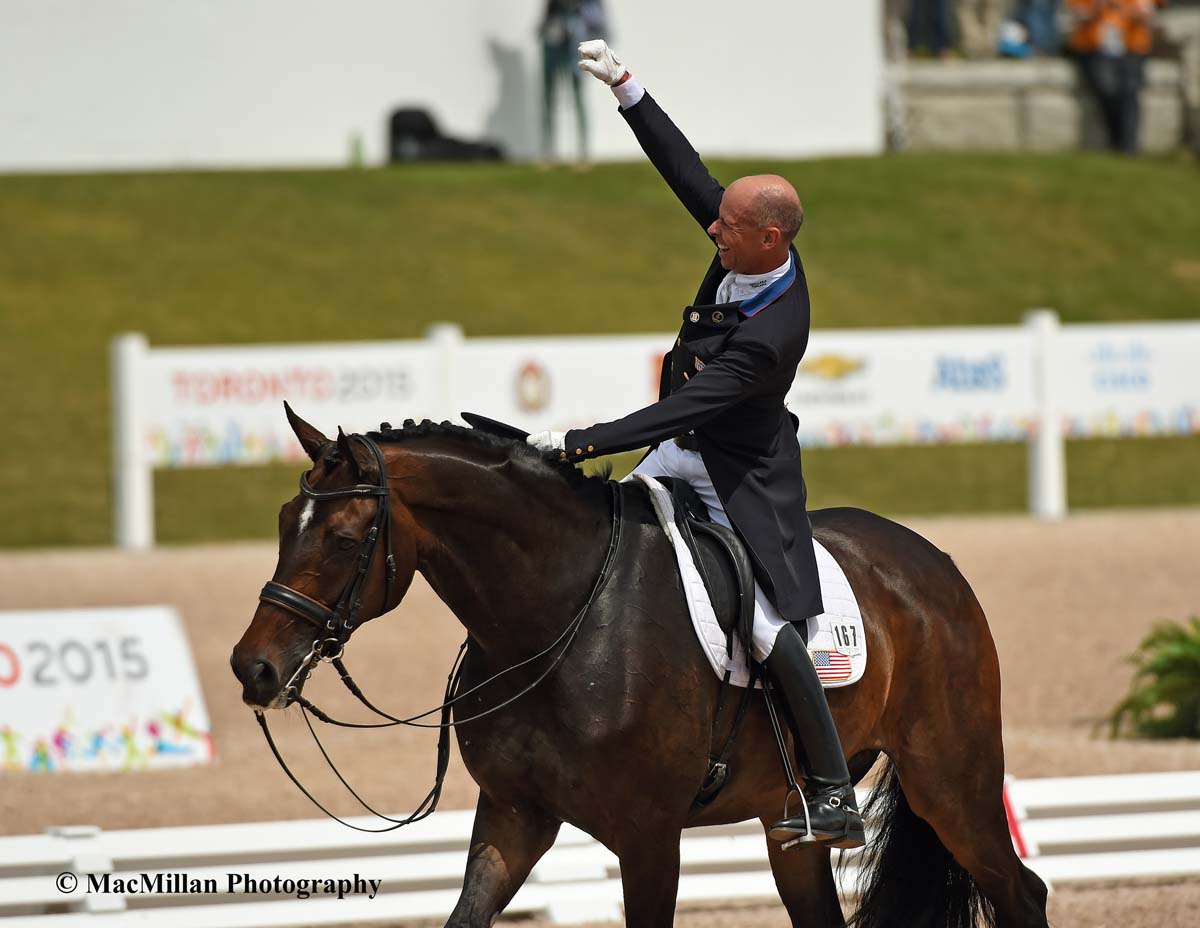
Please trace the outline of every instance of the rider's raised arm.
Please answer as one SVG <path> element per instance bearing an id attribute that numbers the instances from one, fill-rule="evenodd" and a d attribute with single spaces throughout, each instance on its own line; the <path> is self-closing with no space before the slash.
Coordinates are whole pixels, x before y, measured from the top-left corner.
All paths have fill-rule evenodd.
<path id="1" fill-rule="evenodd" d="M 701 227 L 706 230 L 718 216 L 723 190 L 684 135 L 602 40 L 593 40 L 579 45 L 581 68 L 609 85 L 620 104 L 620 110 L 651 162 Z"/>

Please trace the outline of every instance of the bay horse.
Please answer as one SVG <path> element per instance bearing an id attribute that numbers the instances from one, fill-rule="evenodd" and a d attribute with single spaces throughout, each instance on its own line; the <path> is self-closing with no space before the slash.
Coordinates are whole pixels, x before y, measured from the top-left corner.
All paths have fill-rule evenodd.
<path id="1" fill-rule="evenodd" d="M 313 465 L 302 479 L 303 492 L 280 509 L 280 552 L 274 576 L 230 659 L 247 704 L 259 710 L 282 707 L 297 696 L 315 642 L 304 611 L 330 616 L 349 590 L 362 607 L 354 627 L 397 607 L 418 570 L 468 631 L 461 681 L 467 689 L 548 649 L 575 617 L 583 616 L 552 674 L 512 703 L 456 728 L 461 757 L 480 790 L 461 895 L 447 925 L 489 928 L 567 822 L 592 835 L 619 858 L 627 925 L 670 926 L 676 905 L 681 829 L 758 818 L 766 827 L 780 815 L 787 790 L 764 703 L 754 699 L 730 758 L 728 782 L 709 806 L 692 805 L 707 771 L 719 685 L 690 625 L 674 555 L 643 489 L 627 484 L 614 501 L 614 483 L 548 459 L 527 444 L 442 422 L 330 440 L 287 408 L 289 421 Z M 814 534 L 842 566 L 859 601 L 868 641 L 869 666 L 859 683 L 827 692 L 853 778 L 858 782 L 883 752 L 890 761 L 866 813 L 872 842 L 863 853 L 862 890 L 851 924 L 859 928 L 1046 926 L 1046 887 L 1015 854 L 1004 811 L 999 664 L 983 610 L 952 559 L 915 532 L 858 508 L 813 511 Z M 794 925 L 844 926 L 827 847 L 804 846 L 785 852 L 766 842 L 777 889 Z M 534 664 L 503 677 L 454 706 L 455 719 L 469 719 L 520 694 L 545 667 Z M 387 533 L 387 557 L 362 556 L 363 539 Z"/>

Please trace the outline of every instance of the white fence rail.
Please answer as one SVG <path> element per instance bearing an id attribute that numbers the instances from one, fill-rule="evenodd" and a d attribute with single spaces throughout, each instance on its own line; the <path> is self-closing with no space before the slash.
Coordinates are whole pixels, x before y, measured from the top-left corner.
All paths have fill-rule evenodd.
<path id="1" fill-rule="evenodd" d="M 111 345 L 115 529 L 119 545 L 140 549 L 154 544 L 152 468 L 244 464 L 304 457 L 282 414 L 283 399 L 322 430 L 365 430 L 411 418 L 452 419 L 464 409 L 535 429 L 577 427 L 617 418 L 656 400 L 661 356 L 674 335 L 466 339 L 457 327 L 440 323 L 422 341 L 151 349 L 141 335 L 119 336 Z M 1035 310 L 1021 326 L 925 329 L 816 330 L 787 400 L 799 418 L 802 446 L 917 444 L 1023 440 L 1029 442 L 1029 506 L 1039 516 L 1056 519 L 1066 513 L 1064 437 L 1199 433 L 1200 385 L 1193 368 L 1200 351 L 1199 322 L 1061 326 L 1052 310 Z"/>
<path id="2" fill-rule="evenodd" d="M 325 925 L 394 919 L 445 918 L 460 893 L 474 812 L 442 812 L 410 827 L 384 835 L 363 835 L 326 820 L 112 831 L 83 827 L 51 830 L 48 834 L 0 839 L 0 923 L 6 928 L 119 928 L 168 923 L 175 928 L 257 928 L 280 925 Z M 1051 883 L 1144 877 L 1200 875 L 1200 772 L 1011 781 L 1008 790 L 1015 842 L 1030 867 Z M 544 857 L 506 912 L 541 915 L 559 923 L 621 919 L 620 873 L 616 858 L 584 833 L 565 825 L 553 849 Z M 681 845 L 680 902 L 777 898 L 759 822 L 686 830 Z M 352 888 L 343 899 L 317 894 L 301 901 L 284 885 L 279 892 L 246 892 L 245 881 L 354 879 L 381 881 L 374 899 Z M 109 875 L 111 893 L 89 891 L 88 875 Z M 852 853 L 843 874 L 842 893 L 851 895 L 856 874 Z M 213 880 L 212 892 L 189 893 L 180 876 L 188 880 Z M 152 882 L 159 873 L 165 877 L 162 893 L 141 890 L 143 875 Z M 70 893 L 55 882 L 65 873 L 75 874 L 81 883 Z M 130 884 L 123 892 L 115 888 L 119 880 Z M 243 880 L 231 887 L 231 873 Z"/>

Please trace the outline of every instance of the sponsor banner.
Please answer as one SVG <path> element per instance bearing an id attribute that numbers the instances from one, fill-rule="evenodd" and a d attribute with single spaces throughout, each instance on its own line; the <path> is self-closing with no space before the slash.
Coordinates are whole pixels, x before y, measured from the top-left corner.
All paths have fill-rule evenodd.
<path id="1" fill-rule="evenodd" d="M 448 345 L 430 339 L 396 342 L 151 350 L 139 361 L 139 415 L 148 461 L 158 468 L 305 459 L 282 413 L 283 399 L 325 432 L 371 430 L 385 420 L 399 426 L 405 418 L 456 418 L 461 409 L 478 412 L 532 431 L 580 427 L 621 417 L 656 400 L 661 360 L 676 336 L 665 333 L 624 336 L 453 339 Z M 1035 334 L 1025 326 L 878 330 L 815 330 L 787 400 L 800 421 L 799 436 L 805 446 L 947 443 L 1026 440 L 1035 432 L 1040 394 Z M 1200 399 L 1191 360 L 1200 356 L 1200 325 L 1163 323 L 1136 325 L 1074 325 L 1061 328 L 1049 343 L 1051 401 L 1063 416 L 1069 437 L 1200 433 Z"/>
<path id="2" fill-rule="evenodd" d="M 1085 324 L 1064 326 L 1057 338 L 1051 375 L 1053 392 L 1063 413 L 1064 431 L 1068 437 L 1121 437 L 1200 433 L 1200 375 L 1197 371 L 1197 361 L 1200 357 L 1200 327 L 1194 323 L 1151 323 L 1147 324 Z"/>
<path id="3" fill-rule="evenodd" d="M 465 342 L 460 350 L 452 383 L 454 413 L 464 410 L 478 412 L 531 431 L 575 428 L 615 419 L 656 401 L 663 353 L 669 348 L 675 336 L 665 335 L 562 337 L 530 339 L 474 338 Z"/>
<path id="4" fill-rule="evenodd" d="M 800 438 L 805 445 L 920 443 L 1027 439 L 1033 428 L 1034 405 L 1031 336 L 1020 327 L 895 331 L 816 331 L 787 400 L 800 419 Z M 646 336 L 524 339 L 470 339 L 461 347 L 453 378 L 454 408 L 475 411 L 532 430 L 580 427 L 622 416 L 657 400 L 661 358 L 675 337 L 666 333 Z"/>
<path id="5" fill-rule="evenodd" d="M 139 362 L 141 383 L 138 400 L 149 461 L 157 467 L 193 466 L 306 459 L 284 416 L 283 403 L 287 399 L 298 414 L 332 436 L 340 424 L 348 432 L 379 428 L 380 422 L 439 415 L 443 393 L 436 371 L 437 351 L 426 341 L 188 349 L 179 348 L 153 349 Z"/>
<path id="6" fill-rule="evenodd" d="M 807 446 L 824 446 L 1025 440 L 1034 428 L 1035 401 L 1031 334 L 1020 328 L 981 327 L 927 330 L 814 331 L 786 402 L 798 418 L 801 443 Z"/>
<path id="7" fill-rule="evenodd" d="M 0 612 L 0 770 L 69 771 L 150 769 L 208 763 L 214 758 L 209 722 L 187 640 L 175 609 L 164 606 Z"/>

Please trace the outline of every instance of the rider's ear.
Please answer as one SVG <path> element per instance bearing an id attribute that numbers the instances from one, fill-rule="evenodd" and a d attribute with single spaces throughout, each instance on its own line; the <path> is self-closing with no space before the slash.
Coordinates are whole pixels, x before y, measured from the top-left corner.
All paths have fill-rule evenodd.
<path id="1" fill-rule="evenodd" d="M 315 464 L 320 457 L 322 448 L 329 440 L 318 430 L 294 413 L 289 404 L 285 401 L 285 411 L 289 422 L 304 451 Z"/>

